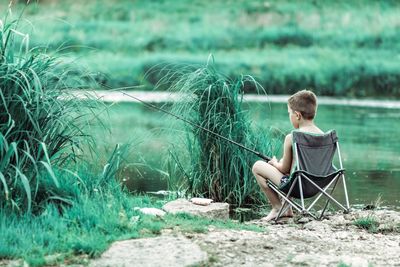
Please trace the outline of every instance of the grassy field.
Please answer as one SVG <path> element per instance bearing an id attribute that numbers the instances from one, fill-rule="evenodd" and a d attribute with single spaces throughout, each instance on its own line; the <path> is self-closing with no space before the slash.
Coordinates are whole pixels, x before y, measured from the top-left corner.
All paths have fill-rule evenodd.
<path id="1" fill-rule="evenodd" d="M 62 47 L 66 57 L 76 59 L 94 72 L 98 80 L 111 86 L 143 85 L 152 90 L 160 76 L 161 63 L 205 64 L 210 53 L 214 55 L 219 69 L 228 75 L 250 74 L 256 77 L 269 93 L 290 93 L 304 87 L 313 88 L 318 94 L 344 96 L 396 97 L 400 95 L 400 72 L 399 47 L 400 4 L 396 1 L 261 1 L 178 1 L 101 1 L 92 0 L 83 2 L 47 1 L 32 2 L 27 8 L 24 17 L 34 24 L 25 23 L 24 32 L 30 33 L 30 44 L 34 46 L 47 45 L 51 51 Z M 22 6 L 14 6 L 14 13 L 18 13 Z M 254 87 L 248 87 L 247 91 L 253 91 Z"/>

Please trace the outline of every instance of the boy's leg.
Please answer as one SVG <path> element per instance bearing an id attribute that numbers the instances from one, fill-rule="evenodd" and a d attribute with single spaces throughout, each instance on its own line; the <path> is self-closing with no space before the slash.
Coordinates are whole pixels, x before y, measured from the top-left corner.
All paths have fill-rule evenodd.
<path id="1" fill-rule="evenodd" d="M 256 178 L 257 182 L 261 188 L 271 204 L 272 208 L 271 212 L 268 215 L 265 219 L 267 221 L 274 219 L 278 214 L 279 210 L 282 205 L 278 195 L 267 184 L 268 180 L 277 185 L 279 185 L 282 177 L 285 176 L 273 166 L 263 161 L 257 161 L 253 166 L 252 171 Z M 285 215 L 292 216 L 292 211 L 289 209 Z"/>

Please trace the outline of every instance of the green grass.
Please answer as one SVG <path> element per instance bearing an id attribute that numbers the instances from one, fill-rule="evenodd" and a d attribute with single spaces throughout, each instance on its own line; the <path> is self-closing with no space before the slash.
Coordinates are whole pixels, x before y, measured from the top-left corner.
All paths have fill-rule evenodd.
<path id="1" fill-rule="evenodd" d="M 0 228 L 2 232 L 0 239 L 0 259 L 18 259 L 22 258 L 30 264 L 35 266 L 48 264 L 45 259 L 50 255 L 57 255 L 56 260 L 57 264 L 74 260 L 81 255 L 87 255 L 91 257 L 98 257 L 114 241 L 123 239 L 147 237 L 159 235 L 162 229 L 168 228 L 177 231 L 200 233 L 207 232 L 208 226 L 213 225 L 218 228 L 239 229 L 254 231 L 265 231 L 262 228 L 240 224 L 229 220 L 214 220 L 201 218 L 185 214 L 167 215 L 162 218 L 143 215 L 133 209 L 133 207 L 160 207 L 163 202 L 153 200 L 145 196 L 130 196 L 120 192 L 120 190 L 114 189 L 109 191 L 105 191 L 101 194 L 97 193 L 81 196 L 79 201 L 72 207 L 64 210 L 61 216 L 56 206 L 48 205 L 45 211 L 39 216 L 27 215 L 23 217 L 1 213 L 0 220 Z"/>
<path id="2" fill-rule="evenodd" d="M 102 2 L 93 0 L 69 4 L 59 1 L 31 3 L 25 11 L 25 17 L 35 25 L 24 23 L 25 31 L 39 37 L 31 41 L 35 45 L 49 45 L 49 49 L 53 50 L 63 45 L 71 58 L 80 58 L 92 71 L 99 71 L 98 80 L 111 86 L 144 85 L 151 90 L 159 79 L 153 75 L 145 75 L 150 68 L 164 61 L 175 63 L 203 63 L 210 52 L 215 55 L 224 73 L 232 77 L 245 73 L 251 74 L 271 93 L 290 93 L 301 88 L 310 87 L 320 94 L 363 97 L 367 96 L 394 97 L 400 95 L 400 77 L 398 57 L 399 45 L 398 15 L 400 6 L 396 1 L 304 1 L 299 2 L 285 1 L 213 1 L 206 4 L 202 1 L 138 1 L 132 2 L 127 0 Z M 21 6 L 13 6 L 17 14 Z M 254 92 L 254 86 L 246 89 Z"/>
<path id="3" fill-rule="evenodd" d="M 173 110 L 175 114 L 180 114 L 183 118 L 245 146 L 267 155 L 271 154 L 275 140 L 269 136 L 263 136 L 252 129 L 247 112 L 242 109 L 242 99 L 244 87 L 249 84 L 257 84 L 251 76 L 242 76 L 232 80 L 220 74 L 210 60 L 207 65 L 196 68 L 181 66 L 178 73 L 173 70 L 167 74 L 161 82 L 172 82 L 171 91 L 183 93 L 182 99 L 174 104 Z M 174 185 L 187 185 L 187 193 L 192 196 L 203 196 L 219 202 L 226 202 L 240 206 L 246 204 L 260 202 L 259 190 L 250 168 L 258 158 L 253 154 L 229 142 L 223 140 L 197 127 L 187 124 L 183 127 L 187 133 L 184 143 L 186 147 L 185 155 L 189 160 L 188 169 L 180 168 L 182 153 L 175 151 L 175 163 L 180 174 L 170 173 L 170 177 L 175 176 Z"/>
<path id="4" fill-rule="evenodd" d="M 357 219 L 352 223 L 356 226 L 362 229 L 364 229 L 371 233 L 375 233 L 378 231 L 379 221 L 374 216 L 370 215 L 371 216 L 362 217 Z"/>
<path id="5" fill-rule="evenodd" d="M 356 226 L 361 229 L 365 229 L 366 230 L 370 233 L 382 233 L 386 234 L 393 233 L 400 233 L 400 223 L 396 222 L 392 222 L 383 224 L 379 222 L 378 218 L 371 214 L 370 215 L 356 219 L 353 223 Z"/>
<path id="6" fill-rule="evenodd" d="M 349 265 L 341 261 L 342 262 L 338 262 L 340 263 L 336 266 L 339 267 L 351 267 L 351 265 Z"/>

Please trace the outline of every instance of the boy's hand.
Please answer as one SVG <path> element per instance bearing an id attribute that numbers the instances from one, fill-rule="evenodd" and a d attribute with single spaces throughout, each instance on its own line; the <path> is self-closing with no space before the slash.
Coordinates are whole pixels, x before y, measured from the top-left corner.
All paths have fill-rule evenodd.
<path id="1" fill-rule="evenodd" d="M 278 162 L 277 158 L 274 156 L 272 158 L 268 163 L 273 166 L 276 167 L 276 165 Z"/>

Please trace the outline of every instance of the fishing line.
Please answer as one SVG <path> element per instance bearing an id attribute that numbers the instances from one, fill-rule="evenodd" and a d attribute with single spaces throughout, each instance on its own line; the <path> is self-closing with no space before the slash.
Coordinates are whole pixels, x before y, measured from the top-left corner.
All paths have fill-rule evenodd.
<path id="1" fill-rule="evenodd" d="M 121 90 L 116 89 L 112 89 L 113 91 L 117 91 L 121 93 L 126 96 L 136 100 L 146 106 L 174 117 L 191 125 L 209 133 L 222 139 L 223 140 L 233 144 L 245 150 L 254 154 L 268 162 L 272 159 L 271 158 L 245 146 L 237 142 L 227 138 L 206 128 L 178 115 L 156 106 L 140 99 Z"/>

